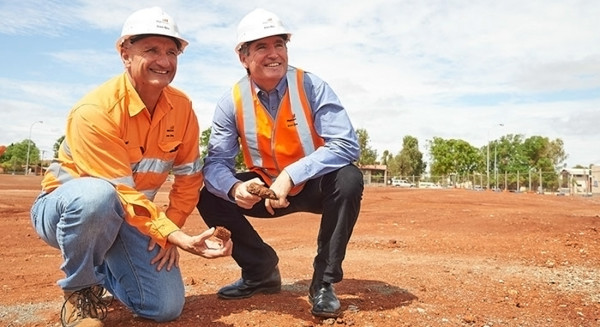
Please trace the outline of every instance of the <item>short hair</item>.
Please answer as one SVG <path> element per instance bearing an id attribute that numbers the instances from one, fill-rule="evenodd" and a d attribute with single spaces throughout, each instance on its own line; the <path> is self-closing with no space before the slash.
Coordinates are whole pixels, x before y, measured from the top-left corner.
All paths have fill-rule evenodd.
<path id="1" fill-rule="evenodd" d="M 239 52 L 247 56 L 248 54 L 249 56 L 249 48 L 250 44 L 257 40 L 253 40 L 243 43 L 241 46 Z M 278 34 L 280 35 L 275 35 L 281 37 L 284 41 L 286 43 L 289 41 L 288 34 Z"/>
<path id="2" fill-rule="evenodd" d="M 130 45 L 140 40 L 145 38 L 154 36 L 165 37 L 170 38 L 175 43 L 178 50 L 181 51 L 182 44 L 181 43 L 177 38 L 169 36 L 158 34 L 139 34 L 137 35 L 130 36 L 128 40 Z"/>

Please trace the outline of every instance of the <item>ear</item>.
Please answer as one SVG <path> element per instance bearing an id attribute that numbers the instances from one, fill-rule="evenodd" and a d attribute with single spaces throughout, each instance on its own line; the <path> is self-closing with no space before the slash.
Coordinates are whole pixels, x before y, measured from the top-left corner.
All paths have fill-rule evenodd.
<path id="1" fill-rule="evenodd" d="M 131 58 L 126 49 L 122 48 L 121 51 L 120 55 L 123 63 L 125 67 L 129 66 L 129 65 L 131 62 Z"/>
<path id="2" fill-rule="evenodd" d="M 238 52 L 238 56 L 240 61 L 244 68 L 248 69 L 248 64 L 245 62 L 246 56 L 244 55 L 240 52 L 239 54 Z"/>

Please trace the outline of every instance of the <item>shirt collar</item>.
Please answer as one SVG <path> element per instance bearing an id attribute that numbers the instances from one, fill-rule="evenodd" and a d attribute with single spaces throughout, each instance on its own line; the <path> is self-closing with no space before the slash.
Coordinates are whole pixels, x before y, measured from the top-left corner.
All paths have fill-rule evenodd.
<path id="1" fill-rule="evenodd" d="M 126 90 L 126 94 L 129 98 L 129 104 L 127 109 L 129 113 L 130 117 L 132 117 L 138 114 L 144 110 L 146 106 L 141 99 L 139 95 L 133 86 L 126 72 L 122 74 L 125 81 Z M 161 93 L 157 103 L 157 108 L 167 108 L 167 110 L 171 110 L 173 107 L 169 98 L 165 93 L 165 88 Z M 167 106 L 161 105 L 161 103 L 165 103 L 166 102 Z"/>
<path id="2" fill-rule="evenodd" d="M 129 98 L 129 103 L 127 107 L 130 117 L 137 115 L 145 109 L 145 105 L 139 96 L 137 92 L 133 86 L 127 74 L 128 73 L 123 73 L 123 76 L 126 89 L 126 94 L 125 96 Z"/>
<path id="3" fill-rule="evenodd" d="M 279 100 L 281 100 L 282 96 L 285 92 L 287 88 L 287 75 L 285 75 L 279 82 L 276 86 L 273 92 L 276 92 L 277 95 Z M 259 95 L 262 93 L 260 92 L 264 93 L 265 97 L 268 97 L 268 92 L 265 91 L 258 87 L 256 83 L 251 79 L 254 90 L 255 93 Z"/>

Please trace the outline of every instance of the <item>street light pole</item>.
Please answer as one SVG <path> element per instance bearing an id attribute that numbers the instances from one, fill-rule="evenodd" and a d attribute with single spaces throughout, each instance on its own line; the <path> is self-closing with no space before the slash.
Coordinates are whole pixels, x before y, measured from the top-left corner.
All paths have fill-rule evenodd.
<path id="1" fill-rule="evenodd" d="M 427 169 L 425 172 L 426 174 L 428 169 L 429 172 L 428 176 L 431 180 L 432 177 L 431 166 L 431 157 L 430 153 L 431 143 L 432 141 L 428 139 L 426 139 L 425 142 L 425 148 L 427 157 L 426 164 L 426 169 Z"/>
<path id="2" fill-rule="evenodd" d="M 31 142 L 32 130 L 33 126 L 37 123 L 43 123 L 43 121 L 39 120 L 41 121 L 36 121 L 32 123 L 29 130 L 28 145 L 27 149 L 26 160 L 25 175 L 29 175 L 29 164 L 30 152 Z"/>
<path id="3" fill-rule="evenodd" d="M 536 170 L 535 169 L 534 167 L 530 167 L 529 170 L 529 193 L 533 192 L 532 191 L 532 171 Z"/>
<path id="4" fill-rule="evenodd" d="M 488 139 L 487 149 L 486 164 L 487 186 L 487 190 L 491 189 L 490 188 L 490 143 L 491 145 L 490 138 L 490 131 L 488 128 L 488 134 L 487 141 Z M 494 173 L 496 188 L 497 190 L 497 180 L 496 159 L 496 147 L 497 142 L 498 141 L 494 140 L 494 144 L 495 148 L 494 153 L 494 169 L 495 173 Z M 503 123 L 499 123 L 498 126 L 503 127 L 504 125 Z"/>
<path id="5" fill-rule="evenodd" d="M 495 183 L 495 187 L 494 191 L 496 191 L 498 190 L 497 171 L 497 142 L 498 141 L 494 140 L 494 173 Z"/>
<path id="6" fill-rule="evenodd" d="M 486 147 L 487 149 L 486 166 L 487 182 L 487 186 L 486 191 L 489 191 L 490 187 L 490 170 L 489 172 L 490 166 L 490 150 L 489 148 L 490 144 L 489 139 L 490 139 L 489 134 L 489 129 L 488 131 L 488 143 Z"/>
<path id="7" fill-rule="evenodd" d="M 495 191 L 499 190 L 498 189 L 498 185 L 497 174 L 498 171 L 497 166 L 497 141 L 495 138 L 494 143 L 494 169 L 495 187 Z M 503 123 L 499 123 L 498 126 L 503 127 L 504 125 Z"/>

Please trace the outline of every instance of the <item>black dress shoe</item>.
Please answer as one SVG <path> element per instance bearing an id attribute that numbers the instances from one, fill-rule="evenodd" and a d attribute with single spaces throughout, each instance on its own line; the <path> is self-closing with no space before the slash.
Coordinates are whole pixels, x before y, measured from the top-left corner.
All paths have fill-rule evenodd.
<path id="1" fill-rule="evenodd" d="M 320 282 L 314 283 L 314 281 L 309 290 L 309 300 L 312 305 L 311 313 L 316 317 L 331 318 L 335 318 L 339 316 L 341 312 L 341 306 L 339 300 L 336 295 L 332 283 Z"/>
<path id="2" fill-rule="evenodd" d="M 268 276 L 261 280 L 252 280 L 241 278 L 235 282 L 220 289 L 217 294 L 221 299 L 237 299 L 248 298 L 257 293 L 271 294 L 280 292 L 281 288 L 281 279 L 278 267 L 275 267 L 273 271 Z"/>

